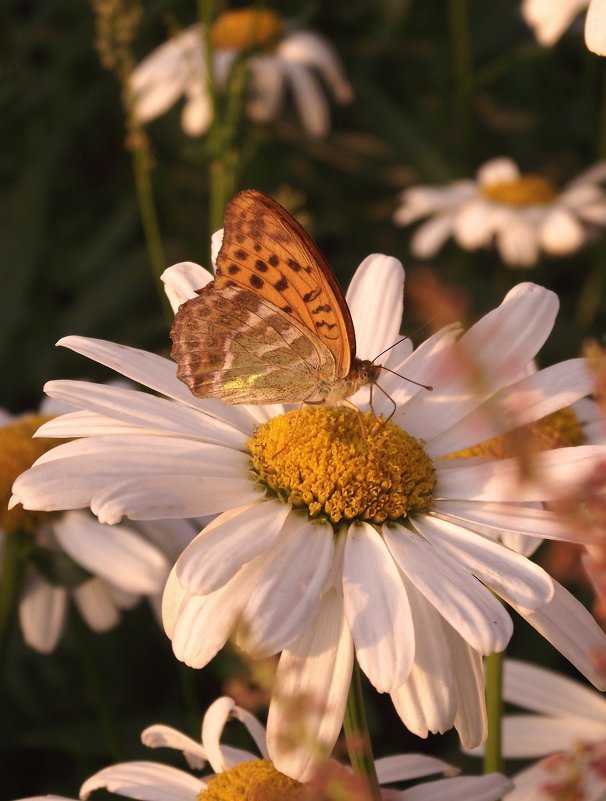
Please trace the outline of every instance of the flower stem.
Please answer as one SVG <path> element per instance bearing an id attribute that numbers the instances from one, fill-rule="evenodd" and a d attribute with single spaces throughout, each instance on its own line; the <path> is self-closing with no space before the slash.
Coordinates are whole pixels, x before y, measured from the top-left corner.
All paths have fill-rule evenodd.
<path id="1" fill-rule="evenodd" d="M 449 0 L 449 22 L 453 69 L 454 73 L 459 122 L 459 131 L 461 143 L 461 150 L 464 161 L 468 160 L 471 149 L 471 103 L 473 84 L 473 69 L 468 14 L 468 0 Z"/>
<path id="2" fill-rule="evenodd" d="M 353 672 L 347 702 L 344 721 L 344 728 L 349 757 L 353 770 L 365 778 L 368 784 L 372 799 L 380 801 L 381 797 L 379 783 L 375 767 L 363 700 L 360 670 L 356 659 L 354 658 Z"/>
<path id="3" fill-rule="evenodd" d="M 485 773 L 502 771 L 503 762 L 502 757 L 502 733 L 501 728 L 503 708 L 502 690 L 503 686 L 503 668 L 504 652 L 490 654 L 486 659 L 486 703 L 488 722 L 488 729 L 483 766 Z"/>
<path id="4" fill-rule="evenodd" d="M 16 622 L 17 608 L 22 586 L 27 558 L 32 546 L 32 537 L 20 531 L 12 531 L 4 536 L 4 546 L 2 556 L 2 572 L 0 584 L 0 677 L 4 672 L 12 633 Z"/>
<path id="5" fill-rule="evenodd" d="M 160 302 L 168 323 L 172 325 L 172 318 L 160 277 L 167 265 L 158 221 L 149 169 L 149 154 L 140 148 L 134 147 L 132 154 L 132 159 L 139 213 L 144 233 L 146 247 L 155 285 L 160 298 Z"/>

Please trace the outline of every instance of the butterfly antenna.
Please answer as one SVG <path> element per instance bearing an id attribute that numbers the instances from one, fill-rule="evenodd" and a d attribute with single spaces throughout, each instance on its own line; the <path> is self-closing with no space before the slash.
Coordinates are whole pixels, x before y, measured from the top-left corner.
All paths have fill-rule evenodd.
<path id="1" fill-rule="evenodd" d="M 433 386 L 424 384 L 416 381 L 408 377 L 394 371 L 389 368 L 385 367 L 384 365 L 380 365 L 381 369 L 386 371 L 408 382 L 425 389 L 429 391 L 433 391 Z"/>
<path id="2" fill-rule="evenodd" d="M 391 345 L 376 356 L 372 360 L 372 364 L 379 358 L 386 353 L 408 339 L 410 339 L 407 335 Z"/>

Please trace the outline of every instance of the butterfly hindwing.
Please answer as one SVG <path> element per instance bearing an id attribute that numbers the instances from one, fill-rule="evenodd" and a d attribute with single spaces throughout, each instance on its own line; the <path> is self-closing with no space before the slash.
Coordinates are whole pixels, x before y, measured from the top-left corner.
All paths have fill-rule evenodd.
<path id="1" fill-rule="evenodd" d="M 303 229 L 278 203 L 254 190 L 246 190 L 238 194 L 228 205 L 225 216 L 223 243 L 217 259 L 217 271 L 215 281 L 217 289 L 236 285 L 253 292 L 268 301 L 321 340 L 333 355 L 338 378 L 346 377 L 355 355 L 355 335 L 351 318 L 345 299 L 336 279 L 323 255 L 311 238 Z"/>
<path id="2" fill-rule="evenodd" d="M 171 334 L 173 341 L 172 355 L 178 365 L 177 376 L 187 384 L 195 396 L 221 399 L 231 403 L 260 403 L 299 402 L 313 396 L 319 382 L 334 383 L 336 372 L 335 359 L 323 342 L 303 325 L 260 296 L 239 286 L 218 288 L 212 282 L 201 289 L 197 297 L 186 302 L 177 313 Z"/>

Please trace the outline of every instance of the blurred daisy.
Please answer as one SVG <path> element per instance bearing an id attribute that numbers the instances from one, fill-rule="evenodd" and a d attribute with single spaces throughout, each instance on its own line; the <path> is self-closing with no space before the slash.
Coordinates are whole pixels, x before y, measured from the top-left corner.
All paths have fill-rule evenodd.
<path id="1" fill-rule="evenodd" d="M 25 560 L 24 579 L 18 602 L 18 615 L 24 639 L 29 646 L 45 654 L 54 650 L 63 632 L 70 597 L 87 624 L 96 632 L 106 631 L 118 625 L 121 610 L 134 606 L 142 596 L 147 596 L 157 609 L 166 578 L 175 559 L 192 537 L 193 530 L 190 524 L 183 521 L 151 521 L 146 523 L 114 526 L 102 525 L 89 511 L 72 511 L 64 513 L 35 513 L 14 509 L 0 513 L 0 577 L 7 568 L 7 549 L 14 547 L 15 537 L 20 537 L 18 558 Z M 4 414 L 0 434 L 2 508 L 6 509 L 13 480 L 44 452 L 51 459 L 49 451 L 58 443 L 53 439 L 31 439 L 36 430 L 49 417 L 38 415 L 29 415 L 12 419 Z"/>
<path id="2" fill-rule="evenodd" d="M 475 180 L 461 180 L 442 187 L 422 185 L 405 190 L 400 196 L 400 204 L 394 215 L 395 224 L 405 226 L 425 217 L 431 218 L 417 229 L 411 240 L 411 250 L 416 257 L 430 259 L 436 254 L 451 234 L 460 246 L 471 251 L 495 245 L 503 261 L 510 267 L 532 267 L 537 263 L 541 251 L 552 256 L 568 255 L 576 251 L 592 238 L 598 226 L 606 226 L 606 194 L 599 185 L 606 177 L 606 162 L 601 162 L 579 175 L 559 192 L 548 180 L 533 174 L 521 174 L 515 163 L 507 158 L 498 158 L 485 163 L 478 171 Z"/>
<path id="3" fill-rule="evenodd" d="M 150 748 L 166 747 L 182 751 L 190 769 L 185 771 L 155 762 L 128 762 L 104 768 L 83 783 L 79 798 L 84 801 L 96 790 L 103 788 L 113 793 L 142 801 L 156 801 L 161 798 L 177 801 L 213 801 L 218 798 L 259 799 L 266 801 L 295 801 L 299 799 L 327 797 L 321 794 L 321 781 L 330 782 L 331 797 L 367 799 L 367 794 L 343 792 L 356 789 L 355 778 L 349 769 L 335 762 L 325 766 L 325 770 L 308 786 L 279 773 L 269 760 L 263 727 L 250 713 L 239 707 L 229 697 L 221 697 L 211 705 L 203 718 L 201 743 L 165 725 L 153 725 L 142 732 L 142 742 Z M 444 801 L 498 801 L 511 787 L 511 783 L 498 773 L 479 777 L 457 777 L 428 782 L 405 791 L 390 791 L 384 797 L 390 801 L 432 801 L 438 797 Z M 417 754 L 390 756 L 375 762 L 380 783 L 388 784 L 426 777 L 437 773 L 452 774 L 458 772 L 447 763 L 433 757 Z M 223 728 L 231 718 L 243 723 L 254 740 L 261 755 L 221 744 Z M 208 762 L 213 773 L 201 778 L 193 773 L 204 769 Z M 26 801 L 49 801 L 47 796 L 39 796 Z M 337 781 L 341 786 L 341 794 L 337 796 Z"/>
<path id="4" fill-rule="evenodd" d="M 539 714 L 506 715 L 503 722 L 503 755 L 512 758 L 544 758 L 512 778 L 517 788 L 507 795 L 507 801 L 567 801 L 602 801 L 606 796 L 606 699 L 600 694 L 574 680 L 537 666 L 513 660 L 506 660 L 504 679 L 504 698 L 511 703 Z"/>
<path id="5" fill-rule="evenodd" d="M 536 37 L 540 44 L 544 46 L 550 46 L 554 44 L 582 11 L 588 9 L 585 24 L 585 39 L 588 49 L 599 55 L 606 55 L 606 0 L 523 0 L 521 10 L 526 21 L 533 30 Z"/>
<path id="6" fill-rule="evenodd" d="M 376 419 L 367 412 L 365 437 L 357 413 L 346 407 L 231 406 L 216 400 L 196 398 L 176 377 L 176 365 L 155 355 L 97 340 L 69 336 L 60 343 L 113 369 L 165 397 L 82 382 L 52 381 L 45 388 L 48 394 L 83 409 L 81 415 L 58 419 L 43 426 L 42 435 L 80 438 L 57 447 L 15 482 L 12 503 L 42 509 L 91 507 L 100 520 L 116 524 L 124 515 L 137 520 L 218 515 L 184 551 L 167 581 L 162 616 L 176 656 L 195 668 L 206 665 L 231 636 L 254 658 L 282 652 L 268 718 L 269 755 L 279 771 L 302 781 L 310 776 L 319 753 L 331 751 L 342 725 L 354 657 L 377 690 L 390 693 L 399 715 L 410 730 L 422 736 L 456 727 L 465 746 L 477 744 L 485 737 L 482 656 L 507 647 L 513 622 L 495 595 L 507 601 L 597 685 L 606 687 L 606 678 L 593 659 L 606 649 L 606 637 L 583 606 L 532 562 L 497 541 L 503 533 L 567 540 L 571 533 L 555 513 L 534 506 L 561 496 L 572 479 L 588 475 L 605 452 L 602 446 L 550 449 L 534 456 L 531 473 L 521 483 L 519 459 L 443 459 L 447 455 L 543 417 L 589 393 L 592 383 L 583 359 L 570 360 L 527 375 L 525 370 L 551 331 L 559 304 L 554 293 L 530 283 L 515 287 L 500 305 L 463 334 L 456 325 L 440 330 L 416 350 L 406 341 L 389 351 L 383 364 L 434 391 L 386 373 L 380 383 L 393 402 L 376 393 L 374 409 L 392 418 L 376 430 Z M 347 293 L 361 359 L 380 353 L 397 341 L 402 313 L 403 271 L 398 260 L 375 254 L 361 264 Z M 212 278 L 201 267 L 187 262 L 164 273 L 169 295 L 176 306 Z M 285 749 L 284 736 L 292 719 L 290 698 L 313 698 L 301 712 L 312 748 Z M 353 397 L 360 410 L 369 410 L 367 392 Z"/>
<path id="7" fill-rule="evenodd" d="M 244 51 L 253 49 L 245 56 L 249 75 L 247 113 L 255 123 L 265 123 L 276 118 L 281 110 L 286 89 L 290 90 L 303 126 L 309 135 L 319 137 L 326 135 L 329 129 L 329 109 L 324 90 L 317 76 L 321 76 L 337 103 L 351 102 L 353 93 L 336 52 L 327 40 L 315 32 L 295 29 L 275 12 L 267 9 L 242 8 L 225 12 L 216 19 L 211 30 L 214 78 L 220 91 L 226 88 L 231 68 Z M 198 24 L 184 30 L 156 49 L 133 70 L 130 80 L 134 115 L 142 122 L 147 122 L 166 112 L 182 96 L 186 96 L 181 119 L 184 132 L 193 136 L 205 134 L 212 120 L 212 104 L 207 82 L 207 68 L 202 35 Z"/>

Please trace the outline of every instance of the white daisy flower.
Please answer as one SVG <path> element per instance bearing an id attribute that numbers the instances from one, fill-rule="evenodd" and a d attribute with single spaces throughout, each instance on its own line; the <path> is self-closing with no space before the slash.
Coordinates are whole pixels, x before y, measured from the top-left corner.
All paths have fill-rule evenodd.
<path id="1" fill-rule="evenodd" d="M 588 49 L 599 55 L 606 55 L 606 0 L 523 0 L 521 10 L 526 21 L 533 31 L 540 44 L 544 46 L 551 46 L 557 41 L 580 13 L 587 8 L 587 14 L 585 22 L 585 41 Z"/>
<path id="2" fill-rule="evenodd" d="M 189 522 L 172 520 L 113 526 L 102 525 L 89 511 L 69 511 L 61 514 L 33 513 L 15 508 L 0 515 L 0 577 L 6 565 L 15 537 L 21 536 L 19 559 L 26 559 L 24 578 L 18 602 L 18 616 L 25 643 L 43 653 L 51 653 L 58 643 L 65 627 L 69 598 L 73 600 L 84 621 L 96 632 L 107 631 L 118 624 L 122 610 L 133 606 L 145 595 L 158 612 L 162 592 L 171 566 L 195 532 Z M 39 456 L 57 444 L 55 439 L 31 439 L 36 430 L 48 417 L 44 415 L 28 415 L 17 418 L 3 416 L 0 438 L 2 458 L 0 495 L 6 508 L 13 480 Z"/>
<path id="3" fill-rule="evenodd" d="M 463 249 L 472 251 L 495 244 L 502 259 L 509 267 L 533 267 L 538 260 L 541 251 L 552 256 L 570 255 L 591 239 L 597 228 L 606 226 L 606 194 L 599 184 L 606 178 L 606 162 L 600 162 L 579 175 L 559 192 L 548 180 L 533 174 L 521 174 L 516 164 L 508 158 L 500 157 L 485 163 L 478 171 L 475 180 L 459 180 L 445 186 L 422 185 L 410 188 L 401 193 L 399 206 L 394 215 L 395 224 L 405 226 L 426 217 L 431 218 L 417 229 L 411 240 L 411 250 L 416 257 L 427 259 L 432 258 L 451 235 Z"/>
<path id="4" fill-rule="evenodd" d="M 538 762 L 512 777 L 516 787 L 507 797 L 507 801 L 553 801 L 573 799 L 577 801 L 602 801 L 606 796 L 606 699 L 600 694 L 574 680 L 564 677 L 544 668 L 514 660 L 507 660 L 505 664 L 504 683 L 504 697 L 507 701 L 537 714 L 506 715 L 503 722 L 503 756 L 514 758 L 543 758 Z"/>
<path id="5" fill-rule="evenodd" d="M 160 798 L 176 801 L 212 801 L 219 798 L 263 799 L 267 801 L 289 801 L 307 797 L 305 785 L 278 772 L 269 760 L 264 729 L 254 716 L 227 697 L 221 697 L 208 708 L 202 723 L 201 743 L 166 725 L 153 725 L 143 731 L 141 739 L 150 748 L 166 747 L 182 751 L 190 769 L 185 771 L 155 762 L 128 762 L 104 768 L 83 783 L 79 797 L 84 801 L 96 790 L 102 789 L 140 801 L 156 801 Z M 498 801 L 513 785 L 498 773 L 478 777 L 456 777 L 427 782 L 404 791 L 390 791 L 384 797 L 390 801 L 432 801 L 437 798 L 446 801 Z M 459 772 L 449 764 L 433 757 L 419 754 L 403 754 L 378 759 L 375 764 L 379 780 L 384 785 L 440 774 L 451 774 Z M 257 746 L 261 755 L 222 744 L 221 739 L 225 725 L 232 718 L 244 724 Z M 352 773 L 339 763 L 329 763 L 327 776 L 334 791 L 336 782 L 341 778 L 345 790 Z M 200 778 L 192 772 L 204 769 L 207 762 L 214 773 Z M 41 801 L 58 796 L 38 796 L 22 801 Z"/>
<path id="6" fill-rule="evenodd" d="M 466 747 L 480 743 L 485 735 L 482 656 L 505 648 L 513 631 L 511 619 L 495 595 L 507 601 L 597 685 L 606 687 L 606 677 L 594 657 L 606 650 L 606 637 L 583 606 L 534 563 L 497 541 L 503 533 L 567 540 L 571 534 L 556 513 L 535 506 L 560 497 L 572 480 L 590 474 L 605 448 L 598 446 L 552 449 L 534 455 L 532 475 L 520 480 L 518 459 L 443 459 L 448 454 L 539 419 L 591 392 L 592 380 L 582 359 L 573 359 L 527 375 L 526 369 L 552 329 L 558 306 L 556 294 L 528 282 L 515 287 L 499 306 L 462 335 L 457 325 L 440 330 L 414 351 L 406 342 L 388 352 L 385 366 L 432 388 L 433 392 L 386 372 L 380 383 L 397 407 L 390 421 L 375 431 L 375 417 L 367 415 L 364 436 L 358 414 L 347 407 L 305 407 L 288 412 L 281 406 L 231 406 L 216 400 L 196 398 L 176 377 L 176 365 L 160 356 L 97 340 L 69 336 L 60 343 L 109 367 L 165 397 L 76 381 L 50 381 L 45 392 L 83 410 L 45 424 L 42 435 L 78 437 L 48 453 L 14 483 L 12 503 L 45 510 L 90 507 L 102 522 L 218 515 L 184 551 L 168 579 L 163 602 L 163 620 L 177 657 L 193 667 L 204 667 L 235 632 L 238 644 L 256 658 L 282 652 L 268 718 L 269 753 L 278 770 L 302 781 L 310 776 L 319 752 L 330 752 L 341 728 L 354 657 L 377 690 L 390 693 L 399 716 L 420 737 L 456 726 Z M 402 311 L 403 269 L 396 259 L 373 254 L 360 265 L 347 294 L 361 359 L 377 355 L 397 341 Z M 211 278 L 203 269 L 187 262 L 164 273 L 170 295 L 177 304 Z M 284 733 L 288 728 L 293 697 L 313 699 L 303 712 L 312 749 L 285 750 Z M 376 392 L 374 409 L 389 416 L 394 403 Z M 361 410 L 370 408 L 362 390 L 354 399 Z"/>
<path id="7" fill-rule="evenodd" d="M 234 62 L 246 48 L 256 48 L 246 59 L 249 73 L 247 113 L 255 123 L 266 123 L 276 118 L 282 107 L 286 88 L 290 91 L 303 126 L 310 136 L 325 137 L 330 127 L 329 109 L 319 75 L 336 101 L 344 104 L 352 101 L 353 93 L 335 49 L 325 38 L 311 31 L 299 30 L 283 20 L 274 10 L 243 8 L 225 12 L 214 22 L 211 32 L 214 77 L 220 90 L 225 88 Z M 182 96 L 186 96 L 181 119 L 184 132 L 192 136 L 204 135 L 212 121 L 212 105 L 207 84 L 207 68 L 200 26 L 194 25 L 184 30 L 156 49 L 134 69 L 130 79 L 133 113 L 142 122 L 147 122 L 166 112 Z"/>

